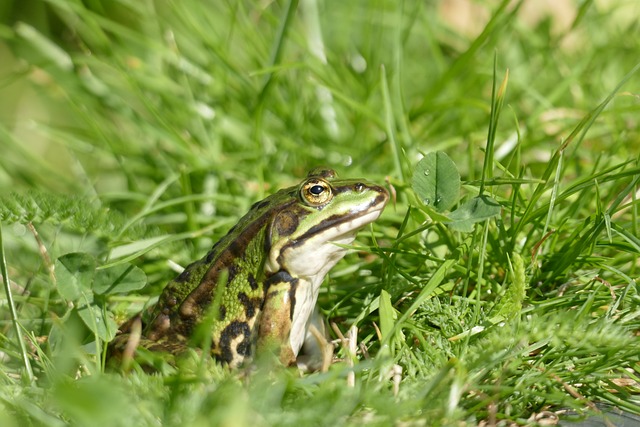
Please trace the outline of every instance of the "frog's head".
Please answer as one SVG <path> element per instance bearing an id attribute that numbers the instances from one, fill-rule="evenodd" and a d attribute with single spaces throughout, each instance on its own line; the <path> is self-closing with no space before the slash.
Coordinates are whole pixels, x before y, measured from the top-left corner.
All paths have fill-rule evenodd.
<path id="1" fill-rule="evenodd" d="M 353 241 L 358 230 L 377 219 L 389 200 L 389 194 L 383 187 L 361 180 L 339 180 L 333 170 L 325 169 L 317 169 L 310 172 L 306 179 L 296 188 L 290 190 L 294 201 L 285 205 L 274 215 L 268 239 L 270 248 L 265 271 L 272 274 L 280 270 L 285 270 L 294 277 L 303 277 L 322 280 L 324 276 L 344 255 L 346 250 L 340 245 L 348 245 Z"/>

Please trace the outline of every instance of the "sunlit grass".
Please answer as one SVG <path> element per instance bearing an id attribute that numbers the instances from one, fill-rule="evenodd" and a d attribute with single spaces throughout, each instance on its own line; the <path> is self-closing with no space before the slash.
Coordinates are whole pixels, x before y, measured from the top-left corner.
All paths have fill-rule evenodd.
<path id="1" fill-rule="evenodd" d="M 397 424 L 454 425 L 507 422 L 530 423 L 532 414 L 569 408 L 590 413 L 602 401 L 640 414 L 640 331 L 638 193 L 640 179 L 638 118 L 637 24 L 623 18 L 638 9 L 634 2 L 583 2 L 536 22 L 527 4 L 471 2 L 473 21 L 454 26 L 445 7 L 422 2 L 365 1 L 211 2 L 79 2 L 52 0 L 16 4 L 0 28 L 2 69 L 0 76 L 0 215 L 7 284 L 18 311 L 14 320 L 7 308 L 1 311 L 0 425 L 392 425 Z M 379 221 L 359 235 L 355 250 L 330 273 L 319 299 L 321 310 L 343 335 L 355 324 L 358 330 L 355 356 L 338 339 L 335 354 L 342 359 L 327 372 L 301 375 L 293 369 L 232 372 L 196 355 L 151 375 L 136 366 L 125 375 L 104 369 L 104 345 L 110 329 L 152 302 L 179 266 L 200 258 L 254 202 L 279 188 L 292 185 L 317 165 L 332 166 L 342 177 L 364 177 L 388 186 L 394 198 Z M 131 264 L 145 272 L 147 285 L 136 292 L 74 295 L 60 282 L 59 258 L 73 251 L 94 259 L 99 271 Z M 412 175 L 422 155 L 442 150 L 455 162 L 463 183 L 453 208 L 441 211 L 412 190 Z M 470 232 L 444 224 L 448 215 L 461 214 L 478 195 L 500 204 L 500 214 L 466 223 Z M 107 326 L 93 329 L 78 313 L 88 296 Z M 20 325 L 26 349 L 22 351 L 11 321 Z"/>

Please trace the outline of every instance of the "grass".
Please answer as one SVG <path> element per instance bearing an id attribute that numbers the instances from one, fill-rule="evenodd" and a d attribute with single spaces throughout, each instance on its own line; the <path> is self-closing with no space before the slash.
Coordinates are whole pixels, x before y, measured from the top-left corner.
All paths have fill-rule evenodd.
<path id="1" fill-rule="evenodd" d="M 26 3 L 10 2 L 2 9 L 0 92 L 0 211 L 4 288 L 0 318 L 0 424 L 7 425 L 415 425 L 532 425 L 534 416 L 567 408 L 593 415 L 597 404 L 611 404 L 640 415 L 640 327 L 638 201 L 640 164 L 637 44 L 637 5 L 631 1 L 569 3 L 569 16 L 557 13 L 537 21 L 523 2 L 473 2 L 473 19 L 460 26 L 452 25 L 443 3 L 386 1 L 174 2 L 35 0 Z M 360 233 L 353 252 L 332 271 L 319 297 L 320 308 L 342 333 L 357 325 L 357 355 L 338 344 L 336 354 L 345 360 L 326 372 L 302 375 L 294 370 L 232 372 L 196 355 L 151 376 L 135 368 L 125 376 L 104 369 L 104 346 L 120 323 L 154 299 L 175 273 L 173 268 L 201 257 L 253 203 L 279 188 L 296 183 L 316 165 L 330 165 L 344 177 L 363 177 L 389 186 L 395 199 L 372 228 Z M 105 279 L 125 270 L 135 275 L 124 288 L 105 291 Z M 415 179 L 437 163 L 437 172 L 416 186 Z M 436 206 L 433 194 L 445 195 L 451 206 Z M 460 174 L 461 190 L 442 187 Z"/>

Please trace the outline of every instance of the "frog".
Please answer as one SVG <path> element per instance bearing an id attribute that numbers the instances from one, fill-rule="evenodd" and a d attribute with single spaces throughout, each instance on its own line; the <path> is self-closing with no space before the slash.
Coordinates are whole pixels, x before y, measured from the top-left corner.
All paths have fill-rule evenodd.
<path id="1" fill-rule="evenodd" d="M 379 218 L 390 198 L 385 187 L 360 179 L 340 179 L 332 168 L 317 168 L 311 170 L 300 184 L 280 190 L 251 206 L 248 212 L 201 259 L 190 264 L 174 279 L 167 284 L 153 308 L 124 324 L 112 346 L 112 353 L 130 339 L 131 326 L 135 321 L 143 323 L 137 327 L 141 333 L 138 345 L 152 351 L 165 351 L 176 354 L 193 345 L 195 332 L 204 325 L 209 338 L 211 356 L 232 369 L 246 364 L 258 355 L 270 352 L 285 366 L 294 365 L 308 334 L 321 285 L 327 274 L 346 254 L 358 231 Z"/>

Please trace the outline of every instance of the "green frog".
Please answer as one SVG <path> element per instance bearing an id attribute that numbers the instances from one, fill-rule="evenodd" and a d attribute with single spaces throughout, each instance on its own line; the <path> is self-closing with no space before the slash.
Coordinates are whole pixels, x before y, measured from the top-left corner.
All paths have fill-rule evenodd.
<path id="1" fill-rule="evenodd" d="M 140 345 L 150 350 L 160 350 L 179 353 L 192 343 L 190 339 L 202 322 L 210 335 L 211 356 L 232 367 L 237 367 L 266 350 L 273 351 L 284 365 L 294 364 L 304 341 L 320 288 L 326 274 L 346 253 L 344 246 L 352 243 L 358 230 L 377 219 L 389 200 L 388 192 L 382 187 L 363 180 L 338 179 L 335 171 L 328 169 L 313 169 L 299 185 L 281 190 L 253 205 L 249 211 L 202 259 L 191 264 L 166 286 L 156 305 L 147 315 L 147 320 L 141 327 Z M 122 328 L 122 335 L 116 338 L 112 347 L 123 346 L 131 326 L 131 322 Z"/>

